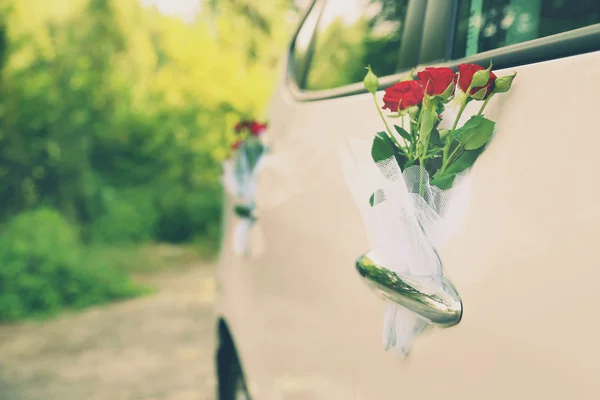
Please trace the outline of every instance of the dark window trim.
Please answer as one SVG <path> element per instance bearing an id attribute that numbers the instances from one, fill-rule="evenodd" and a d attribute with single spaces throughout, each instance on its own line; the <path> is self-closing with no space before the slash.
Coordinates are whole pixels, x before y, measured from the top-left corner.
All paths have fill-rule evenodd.
<path id="1" fill-rule="evenodd" d="M 558 59 L 593 52 L 600 50 L 600 23 L 585 27 L 516 44 L 495 49 L 459 59 L 449 60 L 439 64 L 444 66 L 455 67 L 463 63 L 476 63 L 487 66 L 492 59 L 495 69 L 502 69 Z"/>
<path id="2" fill-rule="evenodd" d="M 423 41 L 420 52 L 421 56 L 418 68 L 422 66 L 447 66 L 455 68 L 462 63 L 474 63 L 487 64 L 491 58 L 496 68 L 501 69 L 524 65 L 588 53 L 600 50 L 600 24 L 593 25 L 517 44 L 488 51 L 464 58 L 453 60 L 448 60 L 450 53 L 453 36 L 454 28 L 451 21 L 455 21 L 456 6 L 454 1 L 452 12 L 445 12 L 446 24 L 446 31 L 442 32 L 438 26 L 428 27 L 423 34 Z M 287 86 L 293 98 L 299 102 L 305 102 L 336 98 L 366 93 L 362 82 L 333 89 L 317 91 L 303 91 L 294 83 L 293 75 L 287 74 Z M 380 78 L 380 90 L 389 87 L 409 71 L 403 71 L 396 74 Z M 439 4 L 434 0 L 428 0 L 427 13 L 430 17 L 439 22 L 444 21 L 437 12 L 428 10 L 437 8 Z M 435 51 L 428 51 L 428 43 L 435 43 Z M 442 49 L 439 45 L 440 41 L 447 45 Z"/>

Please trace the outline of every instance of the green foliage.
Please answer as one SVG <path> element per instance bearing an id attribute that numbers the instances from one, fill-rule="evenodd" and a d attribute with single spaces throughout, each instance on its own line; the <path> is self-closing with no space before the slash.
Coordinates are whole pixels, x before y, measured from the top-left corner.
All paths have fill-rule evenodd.
<path id="1" fill-rule="evenodd" d="M 461 155 L 453 162 L 449 166 L 443 173 L 439 172 L 434 175 L 431 180 L 431 184 L 440 188 L 441 189 L 446 189 L 450 188 L 457 174 L 464 171 L 472 166 L 483 151 L 485 147 L 481 147 L 474 150 L 469 150 L 463 151 Z"/>
<path id="2" fill-rule="evenodd" d="M 442 189 L 446 189 L 450 188 L 457 174 L 469 168 L 474 164 L 493 134 L 495 122 L 487 119 L 481 115 L 477 115 L 472 117 L 461 127 L 452 132 L 454 146 L 450 148 L 450 154 L 454 154 L 445 170 L 437 170 L 431 180 L 431 184 Z M 459 142 L 461 147 L 457 148 Z"/>
<path id="3" fill-rule="evenodd" d="M 214 0 L 196 22 L 188 24 L 162 15 L 153 9 L 141 7 L 139 0 L 65 0 L 41 3 L 36 0 L 9 0 L 11 10 L 0 8 L 0 83 L 0 224 L 20 212 L 43 205 L 53 207 L 80 226 L 85 240 L 110 243 L 155 240 L 183 241 L 204 235 L 217 236 L 220 216 L 220 162 L 227 154 L 233 122 L 245 115 L 260 115 L 270 95 L 276 63 L 291 27 L 282 18 L 291 2 L 282 0 L 257 5 L 244 1 Z"/>
<path id="4" fill-rule="evenodd" d="M 404 154 L 402 153 L 397 145 L 389 135 L 385 132 L 378 132 L 375 136 L 372 144 L 371 153 L 372 157 L 375 162 L 379 162 L 384 160 L 392 156 L 394 156 L 400 166 L 404 166 L 407 160 Z"/>
<path id="5" fill-rule="evenodd" d="M 159 219 L 156 228 L 156 237 L 161 241 L 177 243 L 189 241 L 198 237 L 205 237 L 213 243 L 218 243 L 220 221 L 222 192 L 218 184 L 198 189 L 193 193 L 187 193 L 185 187 L 174 188 L 160 196 L 158 200 Z"/>
<path id="6" fill-rule="evenodd" d="M 0 235 L 0 320 L 12 320 L 32 314 L 54 312 L 63 307 L 82 307 L 134 296 L 143 293 L 143 289 L 136 286 L 111 266 L 96 262 L 92 263 L 87 259 L 85 249 L 80 243 L 78 230 L 56 211 L 43 208 L 21 214 L 8 222 Z"/>
<path id="7" fill-rule="evenodd" d="M 250 219 L 254 219 L 253 210 L 253 208 L 245 205 L 243 205 L 238 204 L 234 206 L 234 212 L 238 217 L 243 218 Z"/>
<path id="8" fill-rule="evenodd" d="M 289 6 L 289 0 L 276 0 L 255 5 L 244 0 L 213 0 L 194 23 L 186 23 L 141 6 L 139 0 L 8 0 L 0 3 L 0 232 L 0 315 L 0 319 L 14 319 L 37 312 L 49 312 L 65 307 L 78 307 L 134 295 L 140 291 L 111 266 L 111 260 L 91 255 L 86 245 L 100 246 L 152 241 L 218 243 L 221 209 L 220 162 L 227 154 L 233 123 L 242 116 L 262 114 L 274 82 L 274 70 L 291 28 L 283 17 Z"/>
<path id="9" fill-rule="evenodd" d="M 85 255 L 87 260 L 93 265 L 99 265 L 99 260 L 124 274 L 133 274 L 139 276 L 161 272 L 182 270 L 196 266 L 201 262 L 213 259 L 217 256 L 214 250 L 214 244 L 209 242 L 204 237 L 197 241 L 191 242 L 184 245 L 163 243 L 159 244 L 154 243 L 142 244 L 94 244 L 86 248 Z"/>
<path id="10" fill-rule="evenodd" d="M 446 169 L 442 171 L 441 156 L 443 143 L 438 130 L 432 128 L 433 124 L 428 121 L 426 130 L 431 129 L 428 137 L 430 145 L 427 152 L 428 165 L 427 170 L 431 177 L 430 184 L 446 190 L 451 187 L 456 175 L 472 166 L 483 151 L 494 131 L 495 123 L 482 116 L 473 116 L 460 128 L 451 133 L 453 139 L 449 148 L 449 154 L 453 155 Z M 400 150 L 398 144 L 391 139 L 385 132 L 378 132 L 375 136 L 371 150 L 373 161 L 378 162 L 394 156 L 402 170 L 414 164 Z M 396 131 L 409 142 L 412 140 L 409 133 L 395 125 Z M 373 205 L 373 195 L 369 201 Z M 423 112 L 424 117 L 430 113 Z"/>
<path id="11" fill-rule="evenodd" d="M 122 243 L 147 241 L 154 237 L 158 216 L 158 211 L 154 203 L 154 197 L 149 190 L 133 189 L 117 191 L 111 188 L 104 188 L 103 193 L 104 212 L 92 220 L 90 228 L 90 237 L 94 242 L 109 243 Z"/>
<path id="12" fill-rule="evenodd" d="M 396 125 L 394 125 L 395 130 L 396 130 L 401 137 L 408 141 L 411 141 L 412 139 L 411 135 L 404 129 Z"/>
<path id="13" fill-rule="evenodd" d="M 472 117 L 460 128 L 453 132 L 453 136 L 463 145 L 466 150 L 474 150 L 480 148 L 489 141 L 494 131 L 495 123 L 481 115 L 477 115 Z"/>

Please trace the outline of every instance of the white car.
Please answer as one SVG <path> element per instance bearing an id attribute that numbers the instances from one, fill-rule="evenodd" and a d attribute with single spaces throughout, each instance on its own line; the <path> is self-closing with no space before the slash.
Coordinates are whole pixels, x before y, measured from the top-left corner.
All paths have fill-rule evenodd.
<path id="1" fill-rule="evenodd" d="M 255 220 L 248 235 L 248 252 L 234 251 L 235 230 L 240 218 L 233 213 L 235 198 L 226 199 L 223 248 L 218 274 L 217 319 L 219 338 L 217 361 L 220 400 L 243 399 L 265 400 L 494 399 L 600 399 L 600 324 L 597 320 L 600 271 L 600 188 L 600 0 L 315 0 L 307 12 L 291 46 L 270 111 L 267 139 L 271 151 L 257 181 Z M 468 209 L 458 232 L 439 251 L 446 275 L 457 290 L 460 322 L 451 327 L 438 327 L 417 338 L 407 358 L 386 350 L 382 346 L 383 313 L 387 303 L 366 284 L 355 268 L 356 260 L 370 251 L 365 227 L 344 180 L 339 152 L 349 136 L 368 139 L 382 129 L 382 122 L 374 108 L 372 96 L 363 89 L 364 66 L 370 64 L 380 78 L 380 91 L 413 69 L 474 63 L 487 66 L 491 58 L 498 75 L 519 72 L 510 92 L 491 101 L 485 114 L 497 122 L 495 137 L 473 167 Z M 466 108 L 464 119 L 478 111 L 474 105 Z"/>

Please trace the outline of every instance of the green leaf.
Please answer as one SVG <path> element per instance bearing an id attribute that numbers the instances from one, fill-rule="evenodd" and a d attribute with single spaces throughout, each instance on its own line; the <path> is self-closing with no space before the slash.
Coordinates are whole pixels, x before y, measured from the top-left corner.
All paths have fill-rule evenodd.
<path id="1" fill-rule="evenodd" d="M 402 168 L 407 160 L 406 156 L 402 152 L 398 147 L 394 141 L 390 138 L 386 132 L 378 132 L 375 136 L 372 146 L 371 153 L 373 159 L 376 163 L 380 161 L 384 160 L 392 156 L 394 156 L 399 166 Z"/>
<path id="2" fill-rule="evenodd" d="M 441 101 L 437 103 L 436 107 L 436 111 L 437 115 L 442 115 L 445 110 L 445 104 Z M 449 87 L 450 88 L 453 84 L 450 84 Z"/>
<path id="3" fill-rule="evenodd" d="M 460 128 L 453 132 L 453 136 L 463 145 L 466 150 L 472 150 L 480 148 L 488 142 L 492 135 L 495 127 L 495 122 L 487 119 L 484 116 L 480 115 L 478 116 L 474 116 L 470 119 Z"/>
<path id="4" fill-rule="evenodd" d="M 482 152 L 485 148 L 481 147 L 474 150 L 465 150 L 460 157 L 457 158 L 454 162 L 450 163 L 445 172 L 444 170 L 444 175 L 451 174 L 456 174 L 461 172 L 471 167 Z"/>
<path id="5" fill-rule="evenodd" d="M 369 201 L 371 207 L 378 204 L 385 200 L 385 196 L 383 191 L 382 189 L 378 189 L 377 191 L 370 196 Z M 375 203 L 375 196 L 377 193 L 378 197 L 381 200 L 376 204 Z"/>
<path id="6" fill-rule="evenodd" d="M 430 140 L 430 146 L 434 146 L 440 148 L 440 150 L 443 146 L 441 140 L 439 131 L 437 129 L 433 129 L 431 133 Z"/>
<path id="7" fill-rule="evenodd" d="M 460 157 L 450 164 L 443 174 L 439 173 L 435 174 L 431 180 L 430 184 L 436 186 L 442 189 L 446 189 L 450 188 L 457 174 L 461 173 L 472 166 L 484 149 L 485 148 L 481 147 L 474 150 L 467 150 L 462 153 Z"/>
<path id="8" fill-rule="evenodd" d="M 432 157 L 434 158 L 429 158 L 427 163 L 426 165 L 426 169 L 429 174 L 430 177 L 435 177 L 435 174 L 441 169 L 442 163 L 442 157 Z"/>
<path id="9" fill-rule="evenodd" d="M 443 152 L 443 148 L 439 147 L 438 148 L 434 148 L 430 150 L 428 150 L 428 157 L 438 154 Z"/>
<path id="10" fill-rule="evenodd" d="M 396 146 L 390 137 L 384 132 L 378 132 L 375 136 L 372 146 L 371 153 L 373 159 L 376 163 L 384 160 L 390 157 L 395 155 L 396 150 Z"/>
<path id="11" fill-rule="evenodd" d="M 410 142 L 412 139 L 411 135 L 404 129 L 396 125 L 394 125 L 395 130 L 399 133 L 401 137 Z"/>
<path id="12" fill-rule="evenodd" d="M 253 211 L 252 207 L 247 206 L 238 204 L 234 206 L 234 212 L 238 217 L 242 218 L 253 219 Z"/>
<path id="13" fill-rule="evenodd" d="M 419 160 L 414 159 L 409 161 L 407 158 L 404 158 L 404 160 L 405 160 L 403 164 L 399 164 L 403 167 L 400 169 L 404 170 L 409 167 L 415 165 L 417 165 L 418 161 Z"/>
<path id="14" fill-rule="evenodd" d="M 439 188 L 443 190 L 448 189 L 451 187 L 454 180 L 457 174 L 455 173 L 450 174 L 444 173 L 444 175 L 436 178 L 433 178 L 430 182 L 430 184 Z"/>

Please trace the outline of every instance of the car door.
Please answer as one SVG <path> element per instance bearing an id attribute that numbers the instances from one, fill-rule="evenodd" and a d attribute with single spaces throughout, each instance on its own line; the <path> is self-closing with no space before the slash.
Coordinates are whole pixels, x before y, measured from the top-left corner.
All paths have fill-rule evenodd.
<path id="1" fill-rule="evenodd" d="M 600 237 L 595 154 L 600 142 L 597 132 L 595 93 L 599 93 L 600 37 L 597 2 L 568 3 L 548 0 L 394 1 L 327 1 L 315 1 L 298 34 L 270 112 L 272 153 L 259 178 L 257 201 L 259 218 L 251 234 L 252 251 L 246 262 L 257 328 L 255 346 L 262 359 L 262 373 L 253 392 L 260 399 L 371 399 L 416 397 L 426 399 L 599 398 L 600 392 L 594 367 L 600 360 L 600 348 L 594 344 L 600 328 L 593 320 L 596 269 L 595 242 Z M 338 153 L 349 136 L 367 139 L 382 128 L 370 95 L 362 92 L 363 65 L 371 63 L 384 85 L 392 83 L 412 67 L 467 62 L 485 63 L 492 58 L 500 75 L 515 71 L 519 74 L 511 93 L 492 102 L 486 112 L 498 124 L 495 139 L 473 167 L 470 205 L 461 230 L 440 251 L 445 271 L 460 292 L 465 309 L 462 321 L 453 328 L 434 330 L 419 339 L 406 360 L 384 351 L 381 341 L 384 303 L 361 282 L 353 267 L 356 258 L 369 250 L 363 223 L 346 187 Z M 477 111 L 468 107 L 465 119 Z"/>
<path id="2" fill-rule="evenodd" d="M 519 76 L 509 94 L 492 102 L 485 113 L 497 123 L 496 137 L 474 167 L 470 206 L 461 231 L 440 251 L 445 270 L 459 290 L 464 306 L 463 320 L 455 327 L 420 338 L 408 361 L 395 360 L 378 350 L 375 341 L 362 334 L 357 340 L 356 348 L 360 349 L 357 398 L 364 399 L 400 397 L 482 399 L 530 398 L 561 399 L 567 398 L 590 399 L 600 398 L 600 387 L 595 366 L 600 360 L 596 339 L 600 333 L 600 325 L 588 320 L 595 308 L 593 297 L 598 264 L 593 251 L 600 232 L 595 188 L 597 165 L 595 153 L 600 140 L 594 132 L 598 130 L 591 94 L 599 91 L 600 4 L 596 2 L 565 3 L 549 1 L 472 1 L 458 1 L 455 34 L 448 58 L 459 59 L 448 63 L 495 61 L 500 75 L 515 70 Z M 575 140 L 586 143 L 574 159 L 567 154 Z M 376 305 L 362 302 L 364 316 L 377 312 Z M 466 111 L 466 118 L 477 111 L 473 108 Z M 582 82 L 581 86 L 572 84 L 575 77 Z"/>

